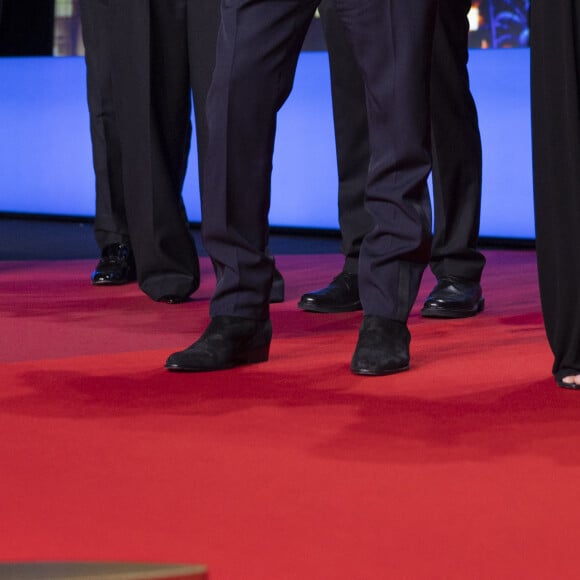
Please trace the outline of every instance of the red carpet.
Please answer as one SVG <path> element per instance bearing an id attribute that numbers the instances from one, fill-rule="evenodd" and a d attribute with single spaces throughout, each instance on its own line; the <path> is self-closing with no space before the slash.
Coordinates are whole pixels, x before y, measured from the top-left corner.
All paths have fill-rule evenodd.
<path id="1" fill-rule="evenodd" d="M 213 283 L 209 262 L 204 261 L 204 283 L 192 303 L 171 306 L 152 302 L 133 285 L 116 288 L 92 288 L 87 280 L 93 261 L 0 263 L 0 560 L 126 560 L 203 563 L 209 567 L 211 580 L 504 579 L 574 579 L 580 576 L 580 558 L 576 535 L 580 525 L 580 394 L 556 388 L 550 376 L 551 357 L 545 340 L 538 300 L 533 252 L 492 251 L 483 283 L 487 304 L 485 312 L 474 319 L 450 321 L 424 320 L 415 309 L 411 319 L 412 371 L 383 378 L 356 377 L 348 371 L 361 314 L 311 315 L 295 309 L 300 293 L 326 284 L 342 265 L 339 256 L 281 256 L 277 262 L 287 281 L 287 302 L 271 308 L 275 335 L 270 362 L 214 374 L 173 374 L 161 368 L 167 355 L 190 344 L 207 324 L 207 306 Z M 434 283 L 428 273 L 417 306 Z"/>

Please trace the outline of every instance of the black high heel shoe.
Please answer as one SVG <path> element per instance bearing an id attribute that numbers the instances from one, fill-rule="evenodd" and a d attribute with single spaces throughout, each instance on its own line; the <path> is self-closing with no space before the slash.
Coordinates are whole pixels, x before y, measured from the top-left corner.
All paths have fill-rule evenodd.
<path id="1" fill-rule="evenodd" d="M 580 375 L 580 371 L 573 369 L 560 369 L 554 376 L 556 382 L 558 386 L 564 388 L 572 390 L 580 390 L 580 384 L 564 382 L 564 378 Z"/>

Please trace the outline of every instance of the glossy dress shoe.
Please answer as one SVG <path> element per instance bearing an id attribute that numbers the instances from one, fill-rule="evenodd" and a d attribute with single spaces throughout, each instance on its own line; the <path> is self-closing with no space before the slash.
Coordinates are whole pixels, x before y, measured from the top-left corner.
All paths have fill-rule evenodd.
<path id="1" fill-rule="evenodd" d="M 91 281 L 93 285 L 122 285 L 136 280 L 136 271 L 134 257 L 130 245 L 126 243 L 115 243 L 107 245 L 103 248 L 101 258 L 91 276 Z"/>
<path id="2" fill-rule="evenodd" d="M 201 337 L 187 349 L 173 354 L 167 359 L 165 367 L 172 371 L 198 372 L 223 370 L 242 365 L 263 362 L 268 360 L 272 331 L 270 320 L 255 320 L 232 316 L 215 316 Z"/>
<path id="3" fill-rule="evenodd" d="M 379 376 L 391 374 L 408 370 L 409 366 L 409 356 L 410 334 L 405 323 L 378 316 L 368 315 L 363 317 L 358 340 L 351 362 L 351 370 L 354 374 L 373 376 Z"/>
<path id="4" fill-rule="evenodd" d="M 336 276 L 328 286 L 319 290 L 304 294 L 301 298 L 298 304 L 299 308 L 306 311 L 322 313 L 337 313 L 361 310 L 362 306 L 360 301 L 358 287 L 358 275 L 342 272 Z"/>
<path id="5" fill-rule="evenodd" d="M 280 303 L 284 301 L 285 295 L 285 282 L 283 277 L 279 270 L 275 268 L 274 272 L 273 279 L 269 300 L 270 303 Z"/>
<path id="6" fill-rule="evenodd" d="M 463 318 L 473 316 L 484 310 L 485 303 L 480 283 L 464 279 L 453 277 L 445 277 L 440 279 L 435 287 L 427 298 L 421 311 L 422 316 L 426 317 L 445 318 Z"/>

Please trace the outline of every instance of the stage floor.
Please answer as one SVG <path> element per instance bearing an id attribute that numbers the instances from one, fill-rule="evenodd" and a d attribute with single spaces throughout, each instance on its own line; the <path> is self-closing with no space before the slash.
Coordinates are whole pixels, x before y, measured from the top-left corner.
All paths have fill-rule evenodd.
<path id="1" fill-rule="evenodd" d="M 325 285 L 342 265 L 339 253 L 280 254 L 277 263 L 287 281 L 287 301 L 272 307 L 274 334 L 270 362 L 216 373 L 174 374 L 162 369 L 167 355 L 190 344 L 208 322 L 208 301 L 214 284 L 210 260 L 202 258 L 203 283 L 191 302 L 175 306 L 152 302 L 133 284 L 115 288 L 91 287 L 88 276 L 95 259 L 41 260 L 3 260 L 0 269 L 0 560 L 56 560 L 194 562 L 208 566 L 211 580 L 312 580 L 470 578 L 573 579 L 580 573 L 580 561 L 575 534 L 580 518 L 580 394 L 557 388 L 550 376 L 551 359 L 541 322 L 534 251 L 485 250 L 488 262 L 483 281 L 487 310 L 471 320 L 421 319 L 418 308 L 435 281 L 428 271 L 410 320 L 412 365 L 410 372 L 379 378 L 352 376 L 348 368 L 362 314 L 319 315 L 300 312 L 295 305 L 303 292 Z"/>
<path id="2" fill-rule="evenodd" d="M 57 219 L 27 219 L 23 217 L 8 217 L 0 213 L 0 260 L 51 260 L 91 258 L 96 260 L 100 253 L 94 237 L 92 221 L 73 219 L 64 221 Z M 270 243 L 271 250 L 275 255 L 288 254 L 339 253 L 340 249 L 340 240 L 338 231 L 334 230 L 299 230 L 277 228 L 271 236 Z M 201 240 L 199 224 L 192 224 L 191 232 L 201 257 L 206 255 Z"/>

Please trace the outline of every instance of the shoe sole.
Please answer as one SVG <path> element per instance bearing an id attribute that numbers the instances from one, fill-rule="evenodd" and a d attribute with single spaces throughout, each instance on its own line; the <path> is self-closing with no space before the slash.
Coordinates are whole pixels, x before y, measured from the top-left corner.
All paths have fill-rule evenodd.
<path id="1" fill-rule="evenodd" d="M 557 385 L 561 388 L 572 390 L 580 390 L 580 385 L 572 383 L 566 383 L 562 381 L 558 380 L 556 380 Z"/>
<path id="2" fill-rule="evenodd" d="M 358 375 L 365 376 L 385 376 L 402 372 L 409 370 L 410 366 L 406 364 L 406 366 L 395 369 L 391 369 L 384 371 L 377 371 L 369 369 L 355 369 L 351 367 L 351 372 Z"/>
<path id="3" fill-rule="evenodd" d="M 175 372 L 210 372 L 222 370 L 228 370 L 236 367 L 267 362 L 269 358 L 269 346 L 242 354 L 235 360 L 221 366 L 212 368 L 196 366 L 187 366 L 175 364 L 170 365 L 166 364 L 165 368 L 170 371 Z"/>
<path id="4" fill-rule="evenodd" d="M 304 311 L 316 313 L 323 313 L 325 314 L 351 312 L 358 311 L 362 310 L 362 304 L 359 302 L 339 307 L 329 307 L 319 306 L 307 303 L 299 302 L 298 304 L 298 308 Z"/>
<path id="5" fill-rule="evenodd" d="M 183 303 L 191 301 L 189 296 L 185 297 L 177 297 L 179 296 L 167 297 L 163 296 L 159 298 L 153 299 L 155 302 L 172 305 L 183 304 Z"/>
<path id="6" fill-rule="evenodd" d="M 423 308 L 421 311 L 421 316 L 428 318 L 440 318 L 455 319 L 472 317 L 482 312 L 485 306 L 485 300 L 482 298 L 475 308 L 471 310 L 458 310 L 443 308 Z"/>
<path id="7" fill-rule="evenodd" d="M 102 280 L 92 281 L 91 279 L 91 284 L 94 286 L 116 286 L 129 284 L 136 281 L 135 279 L 129 279 L 131 280 L 116 281 Z"/>

